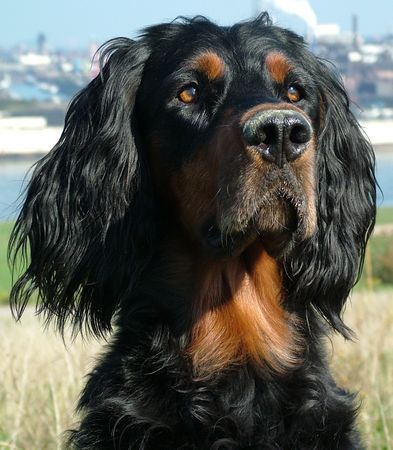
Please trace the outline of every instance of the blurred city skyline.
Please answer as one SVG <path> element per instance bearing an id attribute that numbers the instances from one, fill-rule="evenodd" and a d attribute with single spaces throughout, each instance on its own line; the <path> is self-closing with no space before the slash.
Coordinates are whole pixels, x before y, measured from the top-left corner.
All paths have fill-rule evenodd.
<path id="1" fill-rule="evenodd" d="M 194 2 L 187 3 L 179 0 L 164 2 L 146 0 L 137 4 L 131 0 L 97 0 L 93 1 L 69 0 L 65 3 L 48 0 L 20 0 L 18 1 L 7 1 L 1 5 L 2 23 L 0 30 L 0 49 L 17 45 L 33 46 L 36 41 L 37 34 L 44 33 L 50 46 L 54 48 L 84 48 L 92 41 L 100 43 L 117 36 L 135 37 L 141 29 L 148 25 L 164 21 L 170 21 L 179 15 L 190 16 L 201 14 L 222 25 L 229 25 L 240 20 L 244 20 L 254 15 L 257 11 L 270 10 L 275 3 L 280 3 L 273 0 L 251 0 L 244 2 L 229 0 L 199 0 L 198 4 Z M 319 24 L 336 23 L 342 31 L 349 31 L 351 27 L 351 16 L 356 13 L 359 23 L 359 30 L 362 35 L 376 38 L 388 34 L 393 34 L 393 2 L 389 0 L 380 0 L 372 2 L 361 2 L 354 0 L 341 1 L 333 0 L 326 2 L 319 0 L 309 0 L 310 8 L 316 16 Z M 273 16 L 279 25 L 290 27 L 299 33 L 306 34 L 307 24 L 292 14 L 288 15 L 273 8 Z M 297 12 L 299 16 L 304 13 L 300 7 Z"/>
<path id="2" fill-rule="evenodd" d="M 95 1 L 93 6 L 88 0 L 69 0 L 60 4 L 43 0 L 28 3 L 14 0 L 14 4 L 1 5 L 3 23 L 0 32 L 0 169 L 6 160 L 20 160 L 20 164 L 11 164 L 10 174 L 0 175 L 0 191 L 4 197 L 0 205 L 0 221 L 11 218 L 9 207 L 18 197 L 21 187 L 21 181 L 12 184 L 6 180 L 22 180 L 24 172 L 34 158 L 38 158 L 49 151 L 61 136 L 65 112 L 72 97 L 100 72 L 98 62 L 94 56 L 100 44 L 113 37 L 122 36 L 135 37 L 143 27 L 159 22 L 172 20 L 179 15 L 192 16 L 200 13 L 222 25 L 229 25 L 251 17 L 264 10 L 268 10 L 275 24 L 291 28 L 306 37 L 313 52 L 320 57 L 333 62 L 342 79 L 352 102 L 353 110 L 380 156 L 378 161 L 383 169 L 377 176 L 385 195 L 384 204 L 393 206 L 393 133 L 393 28 L 389 31 L 387 24 L 393 20 L 393 2 L 386 3 L 383 13 L 380 8 L 372 7 L 349 0 L 338 7 L 338 0 L 323 3 L 315 0 L 251 0 L 242 3 L 225 0 L 199 0 L 198 4 L 185 4 L 177 0 L 154 7 L 148 0 L 137 6 L 126 0 Z M 379 17 L 373 21 L 376 11 Z"/>

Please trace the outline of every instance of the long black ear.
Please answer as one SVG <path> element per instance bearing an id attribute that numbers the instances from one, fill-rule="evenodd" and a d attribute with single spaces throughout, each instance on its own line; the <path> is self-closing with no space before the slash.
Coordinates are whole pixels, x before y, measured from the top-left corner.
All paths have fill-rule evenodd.
<path id="1" fill-rule="evenodd" d="M 11 304 L 17 317 L 21 316 L 28 300 L 36 290 L 38 297 L 38 310 L 46 313 L 48 319 L 54 319 L 61 330 L 68 319 L 79 329 L 84 323 L 91 331 L 100 334 L 110 329 L 112 317 L 121 300 L 130 290 L 137 275 L 139 237 L 147 232 L 143 228 L 143 216 L 137 211 L 143 180 L 143 162 L 137 136 L 137 119 L 134 106 L 148 51 L 142 41 L 135 42 L 125 38 L 117 38 L 104 45 L 101 55 L 101 73 L 73 99 L 67 112 L 64 130 L 58 143 L 36 166 L 27 191 L 26 199 L 11 236 L 9 251 L 10 259 L 13 264 L 24 255 L 25 271 L 12 288 Z"/>
<path id="2" fill-rule="evenodd" d="M 290 302 L 301 302 L 308 312 L 310 306 L 315 309 L 338 331 L 348 338 L 350 331 L 343 323 L 341 317 L 342 309 L 351 289 L 358 279 L 362 268 L 366 244 L 374 226 L 376 210 L 376 183 L 374 171 L 374 155 L 372 147 L 362 132 L 357 121 L 350 110 L 347 96 L 341 83 L 323 62 L 315 60 L 315 76 L 320 87 L 321 109 L 321 125 L 319 134 L 316 161 L 316 173 L 317 191 L 316 196 L 318 221 L 316 235 L 308 242 L 300 244 L 286 264 L 286 269 L 289 275 L 291 297 Z"/>

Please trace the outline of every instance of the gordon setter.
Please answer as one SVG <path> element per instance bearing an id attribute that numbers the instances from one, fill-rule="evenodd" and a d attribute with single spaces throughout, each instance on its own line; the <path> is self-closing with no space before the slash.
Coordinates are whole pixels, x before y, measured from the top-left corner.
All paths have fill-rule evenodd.
<path id="1" fill-rule="evenodd" d="M 352 395 L 337 387 L 331 376 L 324 350 L 324 339 L 334 330 L 349 338 L 351 333 L 341 320 L 342 308 L 361 270 L 365 248 L 375 220 L 375 184 L 373 151 L 351 112 L 343 86 L 329 66 L 311 54 L 301 37 L 287 30 L 272 25 L 266 13 L 256 19 L 222 28 L 203 18 L 183 19 L 147 28 L 138 40 L 116 38 L 102 47 L 101 74 L 76 96 L 69 108 L 61 138 L 53 150 L 37 164 L 11 238 L 11 256 L 25 255 L 26 269 L 13 288 L 11 302 L 18 318 L 35 290 L 38 310 L 62 330 L 69 321 L 77 331 L 102 335 L 112 332 L 108 346 L 90 377 L 80 399 L 81 424 L 69 434 L 69 446 L 79 449 L 298 449 L 360 449 L 362 445 L 355 424 L 357 406 Z"/>

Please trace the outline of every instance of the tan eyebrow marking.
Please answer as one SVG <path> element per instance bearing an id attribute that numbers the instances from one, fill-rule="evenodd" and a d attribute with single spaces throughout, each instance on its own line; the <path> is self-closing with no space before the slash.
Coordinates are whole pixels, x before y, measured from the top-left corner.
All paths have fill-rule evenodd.
<path id="1" fill-rule="evenodd" d="M 193 67 L 206 75 L 209 80 L 213 80 L 218 79 L 223 77 L 225 73 L 225 63 L 222 58 L 215 53 L 211 51 L 206 51 L 198 55 L 193 65 Z"/>
<path id="2" fill-rule="evenodd" d="M 285 80 L 292 67 L 286 56 L 279 52 L 272 52 L 267 55 L 265 61 L 265 65 L 273 80 L 277 83 L 284 83 Z"/>

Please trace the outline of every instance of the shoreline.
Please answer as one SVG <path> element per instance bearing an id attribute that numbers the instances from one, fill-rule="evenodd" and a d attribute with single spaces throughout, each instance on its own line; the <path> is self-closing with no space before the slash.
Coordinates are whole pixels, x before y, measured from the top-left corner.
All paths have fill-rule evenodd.
<path id="1" fill-rule="evenodd" d="M 380 144 L 372 144 L 374 151 L 377 154 L 382 154 L 387 153 L 385 154 L 393 153 L 393 141 L 392 143 Z"/>

